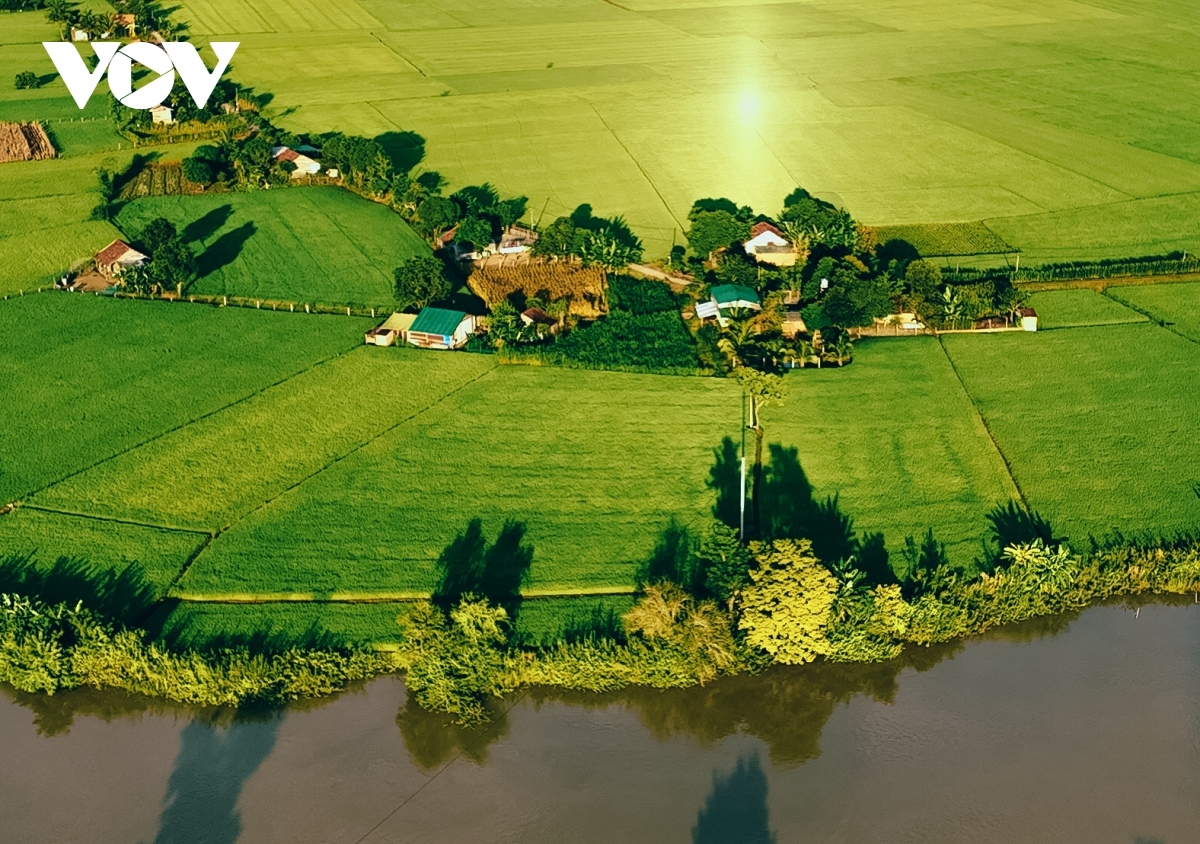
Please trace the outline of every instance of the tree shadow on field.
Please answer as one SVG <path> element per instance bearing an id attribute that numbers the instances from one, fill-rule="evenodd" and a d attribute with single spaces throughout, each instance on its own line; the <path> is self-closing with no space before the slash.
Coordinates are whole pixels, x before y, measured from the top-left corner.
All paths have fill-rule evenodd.
<path id="1" fill-rule="evenodd" d="M 398 172 L 408 173 L 425 158 L 425 138 L 416 132 L 408 131 L 394 131 L 378 135 L 375 139 Z"/>
<path id="2" fill-rule="evenodd" d="M 658 541 L 650 556 L 639 565 L 636 577 L 639 586 L 667 580 L 691 591 L 701 584 L 696 583 L 697 575 L 693 561 L 697 543 L 687 526 L 681 524 L 673 517 L 660 533 Z"/>
<path id="3" fill-rule="evenodd" d="M 244 650 L 255 654 L 274 655 L 293 649 L 333 651 L 341 651 L 358 644 L 345 636 L 333 633 L 315 620 L 302 631 L 294 632 L 272 628 L 257 630 L 251 633 L 204 629 L 195 623 L 186 606 L 177 601 L 167 600 L 155 607 L 142 626 L 150 640 L 170 650 L 178 652 L 187 651 L 213 652 L 227 650 Z"/>
<path id="4" fill-rule="evenodd" d="M 81 558 L 60 557 L 50 566 L 37 566 L 32 555 L 12 555 L 0 560 L 0 593 L 16 593 L 51 605 L 61 603 L 73 606 L 78 603 L 108 620 L 124 625 L 135 626 L 158 601 L 157 589 L 147 578 L 141 564 L 134 562 L 120 570 L 104 568 Z"/>
<path id="5" fill-rule="evenodd" d="M 213 242 L 197 259 L 198 277 L 205 277 L 234 262 L 240 255 L 247 241 L 256 234 L 257 228 L 251 220 L 222 235 Z"/>
<path id="6" fill-rule="evenodd" d="M 763 539 L 810 539 L 814 554 L 825 563 L 833 563 L 855 555 L 859 549 L 852 518 L 842 511 L 837 493 L 819 502 L 813 495 L 813 488 L 799 460 L 797 448 L 769 444 L 769 462 L 764 468 L 759 512 L 762 523 L 760 534 Z"/>
<path id="7" fill-rule="evenodd" d="M 436 563 L 439 574 L 439 583 L 432 596 L 433 602 L 447 612 L 467 594 L 485 598 L 494 605 L 503 607 L 514 625 L 520 608 L 520 588 L 527 579 L 534 553 L 532 546 L 525 544 L 526 526 L 521 522 L 506 519 L 494 543 L 490 544 L 483 532 L 481 519 L 473 518 L 459 535 L 443 550 Z"/>
<path id="8" fill-rule="evenodd" d="M 181 233 L 182 240 L 186 243 L 204 243 L 225 225 L 233 214 L 232 205 L 226 204 L 211 210 L 201 217 L 188 224 Z"/>
<path id="9" fill-rule="evenodd" d="M 718 447 L 714 449 L 714 464 L 710 469 L 709 478 L 706 483 L 707 487 L 716 492 L 716 500 L 712 509 L 712 516 L 729 527 L 738 529 L 740 521 L 741 471 L 738 447 L 732 438 L 726 436 Z"/>
<path id="10" fill-rule="evenodd" d="M 692 833 L 693 844 L 775 844 L 776 838 L 769 827 L 769 810 L 767 805 L 768 783 L 757 754 L 749 754 L 738 759 L 735 768 L 725 776 L 714 771 L 712 790 L 699 812 Z"/>

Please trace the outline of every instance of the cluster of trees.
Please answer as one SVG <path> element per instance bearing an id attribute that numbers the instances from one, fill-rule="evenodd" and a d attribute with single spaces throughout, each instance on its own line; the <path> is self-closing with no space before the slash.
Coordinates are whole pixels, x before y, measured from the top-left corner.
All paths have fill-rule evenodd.
<path id="1" fill-rule="evenodd" d="M 442 196 L 443 182 L 437 174 L 424 173 L 421 178 L 400 180 L 405 191 L 396 199 L 402 208 L 411 207 L 410 219 L 423 234 L 435 240 L 444 232 L 457 226 L 455 240 L 479 250 L 498 241 L 502 232 L 525 215 L 528 201 L 525 196 L 502 199 L 496 189 L 488 183 L 465 187 L 448 196 Z"/>
<path id="2" fill-rule="evenodd" d="M 47 12 L 47 20 L 62 25 L 62 37 L 67 38 L 72 28 L 88 32 L 90 37 L 95 40 L 107 35 L 124 34 L 116 20 L 116 13 L 134 14 L 136 21 L 140 33 L 158 32 L 167 40 L 175 40 L 186 31 L 186 25 L 172 20 L 170 16 L 170 11 L 154 0 L 110 0 L 116 12 L 107 14 L 82 7 L 71 0 L 0 0 L 0 10 L 31 10 L 45 8 Z"/>
<path id="3" fill-rule="evenodd" d="M 1048 538 L 1045 524 L 1015 504 L 992 514 L 994 549 L 974 568 L 949 565 L 943 548 L 930 535 L 920 542 L 909 539 L 894 566 L 867 563 L 868 555 L 881 553 L 861 545 L 834 561 L 822 558 L 811 539 L 780 538 L 743 544 L 733 531 L 717 523 L 697 544 L 680 539 L 681 530 L 663 540 L 632 609 L 619 619 L 620 633 L 611 629 L 612 619 L 599 618 L 600 635 L 576 635 L 540 649 L 521 648 L 512 638 L 510 617 L 504 608 L 475 594 L 465 594 L 448 609 L 425 603 L 401 620 L 404 631 L 403 660 L 410 665 L 409 684 L 420 706 L 451 713 L 464 724 L 487 719 L 490 699 L 526 685 L 551 685 L 580 690 L 607 691 L 635 684 L 661 688 L 703 684 L 720 675 L 758 670 L 772 663 L 793 665 L 814 662 L 873 662 L 895 658 L 906 645 L 930 645 L 1036 617 L 1077 610 L 1114 595 L 1153 592 L 1185 594 L 1200 589 L 1200 544 L 1195 541 L 1095 548 L 1087 555 L 1077 554 L 1059 540 Z"/>
<path id="4" fill-rule="evenodd" d="M 23 71 L 15 75 L 15 88 L 19 90 L 24 89 L 35 89 L 41 86 L 40 76 L 30 71 Z"/>
<path id="5" fill-rule="evenodd" d="M 622 217 L 606 218 L 593 216 L 591 205 L 579 205 L 571 215 L 560 216 L 543 228 L 532 250 L 535 256 L 556 260 L 578 260 L 586 266 L 598 266 L 615 272 L 641 260 L 644 247 Z"/>
<path id="6" fill-rule="evenodd" d="M 161 217 L 151 220 L 140 234 L 136 244 L 151 258 L 145 265 L 131 267 L 122 272 L 119 283 L 129 291 L 141 294 L 149 294 L 180 290 L 197 276 L 197 266 L 195 257 L 170 220 Z"/>
<path id="7" fill-rule="evenodd" d="M 695 372 L 700 366 L 696 342 L 679 315 L 680 299 L 664 284 L 623 275 L 611 275 L 608 281 L 608 314 L 602 318 L 560 334 L 549 334 L 523 324 L 515 307 L 504 301 L 493 307 L 488 332 L 489 339 L 495 347 L 517 355 L 534 355 L 547 362 L 593 368 L 664 372 Z M 557 300 L 544 303 L 535 298 L 525 300 L 528 307 L 539 307 L 566 322 L 567 301 Z"/>

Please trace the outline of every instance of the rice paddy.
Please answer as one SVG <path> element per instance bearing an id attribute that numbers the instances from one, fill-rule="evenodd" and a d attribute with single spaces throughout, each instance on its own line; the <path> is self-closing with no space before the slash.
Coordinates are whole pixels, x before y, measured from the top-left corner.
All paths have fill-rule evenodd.
<path id="1" fill-rule="evenodd" d="M 433 588 L 437 555 L 476 517 L 493 539 L 506 521 L 522 522 L 535 555 L 525 593 L 549 599 L 530 602 L 522 635 L 553 638 L 579 601 L 618 601 L 671 523 L 702 529 L 717 498 L 707 482 L 720 442 L 740 435 L 741 396 L 732 380 L 506 366 L 489 356 L 360 346 L 367 320 L 48 293 L 0 302 L 0 389 L 22 400 L 0 405 L 5 437 L 0 453 L 0 497 L 23 504 L 0 518 L 0 557 L 26 556 L 42 568 L 63 557 L 115 572 L 137 561 L 154 587 L 185 601 L 164 623 L 175 637 L 221 640 L 274 629 L 280 638 L 309 629 L 355 641 L 394 642 L 397 606 Z M 1109 325 L 1125 307 L 1088 290 L 1037 295 L 1042 314 L 1071 330 L 860 342 L 853 365 L 790 374 L 788 400 L 765 411 L 766 443 L 794 449 L 817 498 L 835 494 L 859 531 L 883 531 L 892 550 L 931 527 L 956 561 L 968 563 L 977 551 L 989 507 L 1021 495 L 1076 544 L 1112 530 L 1166 532 L 1193 526 L 1200 517 L 1200 452 L 1192 445 L 1190 391 L 1200 373 L 1196 343 L 1146 320 Z M 211 602 L 272 600 L 255 628 L 256 606 Z"/>
<path id="2" fill-rule="evenodd" d="M 133 236 L 155 217 L 165 217 L 175 223 L 196 254 L 200 276 L 187 290 L 195 294 L 226 295 L 295 302 L 386 307 L 394 303 L 393 269 L 412 255 L 430 253 L 429 247 L 394 212 L 338 188 L 318 187 L 197 196 L 158 196 L 135 200 L 123 208 L 116 222 Z"/>
<path id="3" fill-rule="evenodd" d="M 412 130 L 426 137 L 425 167 L 443 172 L 454 186 L 488 180 L 505 192 L 530 196 L 532 208 L 552 216 L 589 202 L 600 215 L 623 214 L 656 255 L 680 240 L 686 210 L 698 196 L 726 195 L 770 214 L 796 182 L 844 204 L 864 222 L 882 225 L 984 221 L 1031 262 L 1197 248 L 1200 212 L 1200 158 L 1194 111 L 1196 56 L 1179 33 L 1200 22 L 1195 6 L 1178 0 L 1151 4 L 1114 0 L 986 0 L 966 5 L 949 0 L 846 3 L 641 0 L 616 4 L 593 0 L 351 2 L 324 11 L 289 0 L 189 0 L 178 12 L 199 40 L 236 37 L 242 42 L 235 69 L 240 80 L 275 96 L 271 106 L 289 128 L 377 134 Z"/>
<path id="4" fill-rule="evenodd" d="M 1126 286 L 1108 288 L 1107 294 L 1118 301 L 1123 302 L 1154 319 L 1165 324 L 1172 330 L 1200 344 L 1200 283 L 1181 283 L 1179 284 Z"/>

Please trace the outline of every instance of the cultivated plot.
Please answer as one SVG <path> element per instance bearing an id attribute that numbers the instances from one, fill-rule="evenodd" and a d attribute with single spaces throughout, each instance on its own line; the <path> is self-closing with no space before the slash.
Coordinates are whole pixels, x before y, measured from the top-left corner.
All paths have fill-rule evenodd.
<path id="1" fill-rule="evenodd" d="M 41 511 L 23 507 L 0 516 L 0 566 L 19 562 L 22 568 L 31 567 L 44 574 L 55 573 L 57 581 L 69 581 L 73 572 L 85 572 L 92 575 L 107 573 L 119 574 L 134 565 L 140 573 L 135 579 L 143 578 L 158 597 L 163 596 L 188 559 L 208 538 L 200 534 L 167 530 L 146 526 Z"/>
<path id="2" fill-rule="evenodd" d="M 1200 283 L 1146 285 L 1115 287 L 1107 289 L 1108 295 L 1133 307 L 1168 325 L 1170 329 L 1200 343 Z"/>
<path id="3" fill-rule="evenodd" d="M 213 308 L 179 303 L 115 301 L 81 294 L 48 292 L 0 302 L 0 412 L 0 501 L 11 501 L 256 393 L 361 343 L 361 333 L 371 322 L 357 318 L 263 313 L 246 309 L 223 309 L 218 317 Z M 235 448 L 239 432 L 233 431 L 225 446 Z"/>
<path id="4" fill-rule="evenodd" d="M 398 425 L 408 422 L 494 367 L 492 358 L 475 355 L 439 355 L 427 352 L 361 347 L 342 356 L 326 361 L 242 401 L 65 480 L 34 496 L 31 502 L 43 506 L 206 531 L 218 531 Z"/>
<path id="5" fill-rule="evenodd" d="M 431 250 L 394 212 L 336 187 L 314 187 L 200 196 L 163 196 L 134 200 L 123 208 L 117 221 L 123 230 L 135 234 L 156 216 L 171 219 L 196 254 L 200 277 L 189 288 L 189 292 L 338 305 L 350 304 L 386 307 L 394 302 L 393 269 L 408 258 Z"/>
<path id="6" fill-rule="evenodd" d="M 1103 536 L 1114 530 L 1163 534 L 1194 529 L 1200 521 L 1200 443 L 1197 439 L 1195 406 L 1191 398 L 1200 377 L 1200 354 L 1195 343 L 1156 326 L 1143 324 L 973 337 L 957 335 L 944 338 L 945 346 L 984 416 L 1030 505 L 1051 519 L 1056 528 L 1081 545 L 1089 535 Z"/>
<path id="7" fill-rule="evenodd" d="M 1031 295 L 1028 305 L 1037 311 L 1040 329 L 1047 329 L 1145 322 L 1148 318 L 1105 295 L 1089 289 L 1038 292 Z"/>
<path id="8" fill-rule="evenodd" d="M 503 366 L 452 395 L 430 412 L 380 438 L 234 525 L 202 554 L 179 585 L 179 595 L 296 595 L 333 596 L 426 594 L 436 583 L 434 562 L 443 548 L 477 516 L 493 539 L 506 519 L 523 523 L 535 552 L 529 588 L 536 591 L 630 588 L 637 565 L 648 557 L 670 520 L 699 525 L 708 517 L 714 497 L 705 486 L 715 447 L 739 428 L 740 401 L 732 381 Z"/>
<path id="9" fill-rule="evenodd" d="M 788 376 L 789 394 L 785 404 L 765 412 L 766 441 L 794 448 L 818 500 L 836 493 L 842 510 L 853 518 L 858 531 L 882 531 L 892 551 L 903 546 L 906 535 L 920 540 L 930 527 L 956 563 L 969 563 L 978 550 L 986 529 L 986 511 L 1017 495 L 1000 456 L 936 340 L 928 337 L 863 342 L 855 351 L 855 362 L 847 368 L 804 369 Z"/>

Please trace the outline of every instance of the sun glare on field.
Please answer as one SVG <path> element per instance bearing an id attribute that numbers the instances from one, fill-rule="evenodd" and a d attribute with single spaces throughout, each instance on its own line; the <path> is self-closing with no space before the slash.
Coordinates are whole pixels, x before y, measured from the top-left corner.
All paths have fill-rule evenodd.
<path id="1" fill-rule="evenodd" d="M 736 111 L 740 125 L 752 127 L 757 124 L 762 108 L 761 99 L 756 91 L 746 91 L 739 94 L 736 101 Z"/>

